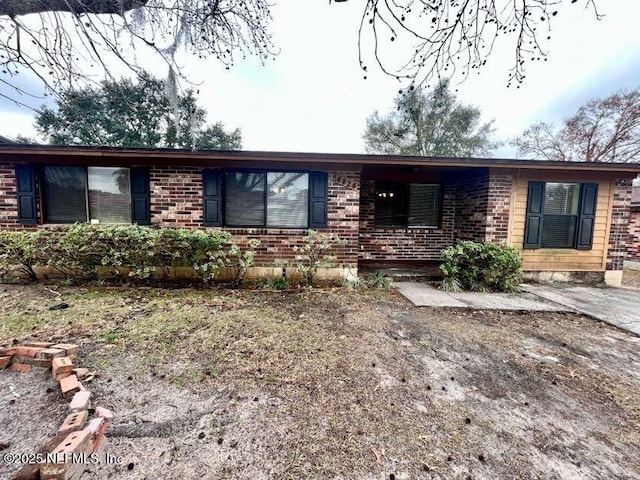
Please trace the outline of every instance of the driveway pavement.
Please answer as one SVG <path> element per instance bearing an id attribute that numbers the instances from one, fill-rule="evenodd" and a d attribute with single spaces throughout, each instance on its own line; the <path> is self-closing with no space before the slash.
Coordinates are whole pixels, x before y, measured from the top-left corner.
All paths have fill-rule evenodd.
<path id="1" fill-rule="evenodd" d="M 417 306 L 470 308 L 477 309 L 543 311 L 572 311 L 585 314 L 640 336 L 640 291 L 631 289 L 587 286 L 567 284 L 523 285 L 521 293 L 487 293 L 465 292 L 452 293 L 439 290 L 425 283 L 417 282 L 399 282 L 394 284 L 400 293 Z"/>
<path id="2" fill-rule="evenodd" d="M 621 288 L 583 286 L 567 284 L 555 284 L 553 285 L 526 285 L 522 288 L 527 292 L 578 312 L 586 314 L 640 336 L 640 290 Z"/>

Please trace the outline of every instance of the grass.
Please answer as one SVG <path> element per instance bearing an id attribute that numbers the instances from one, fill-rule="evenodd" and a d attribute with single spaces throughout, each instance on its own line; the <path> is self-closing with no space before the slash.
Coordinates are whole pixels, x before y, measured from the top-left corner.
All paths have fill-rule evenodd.
<path id="1" fill-rule="evenodd" d="M 241 478 L 249 465 L 270 462 L 277 467 L 277 478 L 381 478 L 381 473 L 406 472 L 409 478 L 423 478 L 425 464 L 442 478 L 513 477 L 547 478 L 551 472 L 526 457 L 533 447 L 522 440 L 530 430 L 540 433 L 543 447 L 549 438 L 572 437 L 554 425 L 559 422 L 566 427 L 573 419 L 619 417 L 615 426 L 587 425 L 591 430 L 607 432 L 607 442 L 619 442 L 619 430 L 631 436 L 627 443 L 636 445 L 640 414 L 633 406 L 640 403 L 636 380 L 621 378 L 613 360 L 631 368 L 638 360 L 622 334 L 590 320 L 563 314 L 527 315 L 411 308 L 392 291 L 381 289 L 304 290 L 294 293 L 231 290 L 81 289 L 38 286 L 0 288 L 0 344 L 34 338 L 70 340 L 80 343 L 82 365 L 100 371 L 94 385 L 126 423 L 140 415 L 140 407 L 128 398 L 160 396 L 161 412 L 186 399 L 224 397 L 223 413 L 238 420 L 221 427 L 215 415 L 201 418 L 216 438 L 237 436 L 241 441 L 236 452 L 190 448 L 171 452 L 177 463 L 199 465 L 222 454 L 222 470 L 211 470 L 215 478 Z M 578 449 L 570 453 L 587 465 L 615 455 Z M 167 465 L 148 464 L 150 478 L 162 474 Z M 532 354 L 559 358 L 558 364 L 541 363 Z M 51 312 L 48 307 L 65 300 L 70 308 Z M 547 463 L 564 462 L 569 455 L 562 451 Z M 151 405 L 143 410 L 149 420 L 157 417 Z M 267 403 L 272 397 L 282 401 L 275 408 Z M 189 478 L 190 474 L 175 472 L 175 478 Z M 515 460 L 500 456 L 508 449 Z M 580 356 L 570 354 L 569 347 L 579 349 Z M 490 460 L 478 463 L 479 452 Z M 192 412 L 175 411 L 180 418 Z M 157 449 L 168 439 L 158 438 Z"/>

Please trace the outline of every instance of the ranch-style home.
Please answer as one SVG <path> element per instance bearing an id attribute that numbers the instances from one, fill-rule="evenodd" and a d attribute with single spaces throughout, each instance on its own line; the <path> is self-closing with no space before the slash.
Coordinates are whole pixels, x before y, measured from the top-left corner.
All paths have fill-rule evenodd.
<path id="1" fill-rule="evenodd" d="M 336 234 L 347 242 L 337 250 L 335 267 L 326 270 L 323 276 L 344 277 L 357 273 L 358 267 L 377 263 L 418 264 L 438 260 L 441 250 L 461 239 L 510 243 L 522 253 L 526 276 L 541 279 L 590 279 L 619 285 L 628 245 L 632 179 L 640 172 L 640 164 L 604 164 L 472 158 L 437 158 L 344 154 L 225 151 L 191 151 L 158 149 L 106 148 L 0 144 L 0 229 L 17 229 L 81 222 L 99 225 L 111 223 L 152 225 L 180 228 L 216 228 L 229 230 L 241 245 L 252 239 L 260 240 L 252 275 L 277 275 L 296 262 L 292 246 L 302 242 L 309 228 Z"/>

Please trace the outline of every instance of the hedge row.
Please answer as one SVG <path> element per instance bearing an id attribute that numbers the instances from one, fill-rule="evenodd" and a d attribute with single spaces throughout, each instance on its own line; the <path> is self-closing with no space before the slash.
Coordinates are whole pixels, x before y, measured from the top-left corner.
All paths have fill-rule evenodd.
<path id="1" fill-rule="evenodd" d="M 254 252 L 250 249 L 256 248 L 260 242 L 254 241 L 245 252 L 233 242 L 231 233 L 217 230 L 192 230 L 113 225 L 97 228 L 83 222 L 67 227 L 42 229 L 31 231 L 0 231 L 0 277 L 17 274 L 36 280 L 35 267 L 51 267 L 69 277 L 92 279 L 120 276 L 124 270 L 132 280 L 149 279 L 154 271 L 169 266 L 190 266 L 204 283 L 210 282 L 225 268 L 234 283 L 240 283 L 249 267 L 253 265 Z"/>

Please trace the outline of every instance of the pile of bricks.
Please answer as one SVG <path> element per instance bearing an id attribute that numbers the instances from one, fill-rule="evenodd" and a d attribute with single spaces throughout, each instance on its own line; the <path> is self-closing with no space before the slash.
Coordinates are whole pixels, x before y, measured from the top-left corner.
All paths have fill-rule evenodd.
<path id="1" fill-rule="evenodd" d="M 90 372 L 85 368 L 78 368 L 75 364 L 79 347 L 73 344 L 42 342 L 31 342 L 23 345 L 7 348 L 0 348 L 0 370 L 8 367 L 9 371 L 30 372 L 34 367 L 49 369 L 52 377 L 59 385 L 62 396 L 69 401 L 69 413 L 55 435 L 38 451 L 38 456 L 44 459 L 42 463 L 31 465 L 26 465 L 14 475 L 13 480 L 65 480 L 75 478 L 82 474 L 85 464 L 94 460 L 103 441 L 107 425 L 114 415 L 108 409 L 98 407 L 91 411 L 91 392 L 82 385 L 81 380 L 89 377 Z M 90 412 L 93 412 L 93 418 L 89 420 Z"/>

